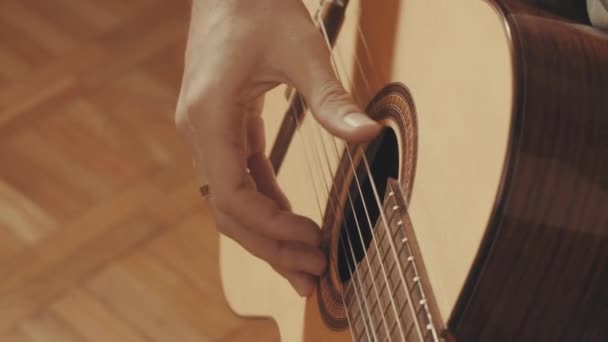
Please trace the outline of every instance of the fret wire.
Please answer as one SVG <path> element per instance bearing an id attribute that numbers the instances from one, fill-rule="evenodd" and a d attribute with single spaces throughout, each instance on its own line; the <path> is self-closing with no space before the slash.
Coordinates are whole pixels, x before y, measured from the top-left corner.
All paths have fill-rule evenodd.
<path id="1" fill-rule="evenodd" d="M 375 281 L 375 276 L 370 282 L 370 286 L 369 288 L 365 285 L 365 280 L 366 278 L 370 273 L 371 266 L 368 261 L 368 267 L 364 268 L 364 272 L 362 277 L 364 280 L 362 283 L 361 281 L 364 291 L 365 292 L 369 293 L 369 291 L 373 288 L 376 293 L 378 293 L 377 287 L 376 288 Z M 377 250 L 373 249 L 372 248 L 372 252 L 369 253 L 364 257 L 369 260 L 370 254 L 379 255 L 376 253 L 373 253 Z M 373 311 L 375 307 L 376 306 L 372 306 L 372 308 L 367 310 L 369 310 L 371 315 L 373 315 Z M 378 300 L 378 302 L 381 302 L 380 295 L 378 294 L 376 296 Z M 385 286 L 386 282 L 383 282 L 385 283 L 381 286 Z M 358 220 L 355 216 L 355 220 L 358 221 Z M 384 320 L 384 316 L 382 316 L 383 321 Z M 378 324 L 376 324 L 376 329 L 378 326 Z M 372 258 L 373 260 L 373 255 Z"/>
<path id="2" fill-rule="evenodd" d="M 386 314 L 387 311 L 390 307 L 390 305 L 387 305 L 383 310 L 383 314 Z M 395 317 L 395 322 L 400 319 L 399 317 Z M 390 337 L 390 328 L 388 332 L 389 334 Z"/>
<path id="3" fill-rule="evenodd" d="M 412 293 L 416 290 L 418 289 L 419 291 L 419 287 L 418 285 L 420 281 L 418 280 L 420 279 L 415 279 L 413 285 L 409 288 L 409 292 Z M 417 278 L 419 277 L 414 277 Z"/>
<path id="4" fill-rule="evenodd" d="M 374 248 L 375 246 L 373 245 L 371 246 L 370 247 L 371 251 L 368 254 L 368 256 L 372 258 L 372 261 L 376 256 L 380 255 L 378 251 L 378 249 Z M 384 241 L 385 236 L 387 235 L 385 232 L 385 230 L 382 230 L 381 237 L 379 237 L 380 242 Z M 384 263 L 388 254 L 384 254 L 379 262 L 380 262 Z M 378 274 L 374 274 L 374 279 L 377 275 Z M 377 271 L 380 272 L 380 270 Z M 375 228 L 374 231 L 376 230 Z M 365 273 L 364 276 L 366 275 Z"/>
<path id="5" fill-rule="evenodd" d="M 357 337 L 361 335 L 367 335 L 369 340 L 369 338 L 370 338 L 368 333 L 366 329 L 367 329 L 366 323 L 362 320 L 366 319 L 360 314 L 353 319 L 351 318 L 350 324 L 352 325 L 354 334 L 352 335 L 356 337 Z M 358 327 L 362 327 L 362 329 L 358 330 Z"/>
<path id="6" fill-rule="evenodd" d="M 390 213 L 390 217 L 388 221 L 388 222 L 392 222 L 392 220 L 395 216 L 396 215 L 398 214 L 396 210 L 395 210 Z M 389 207 L 393 207 L 390 205 L 386 206 Z M 397 203 L 395 202 L 394 202 L 395 204 Z M 388 205 L 388 200 L 387 203 Z"/>
<path id="7" fill-rule="evenodd" d="M 348 285 L 352 285 L 353 290 L 357 298 L 359 309 L 358 314 L 354 320 L 352 320 L 356 323 L 359 319 L 361 321 L 363 325 L 363 329 L 361 330 L 361 334 L 365 333 L 365 335 L 367 335 L 369 341 L 370 339 L 369 333 L 368 331 L 370 323 L 367 321 L 364 315 L 364 311 L 362 309 L 360 301 L 358 298 L 358 292 L 356 289 L 355 282 L 354 284 L 351 280 Z M 350 265 L 349 268 L 350 270 Z"/>
<path id="8" fill-rule="evenodd" d="M 411 330 L 415 327 L 415 323 L 413 321 L 408 328 L 406 335 L 406 336 L 410 336 L 408 335 L 413 331 Z"/>
<path id="9" fill-rule="evenodd" d="M 401 263 L 396 252 L 396 249 L 391 239 L 388 241 L 391 242 L 391 246 L 394 258 L 396 262 Z M 368 161 L 363 153 L 363 162 L 368 172 L 370 178 L 374 178 L 371 173 Z M 373 180 L 370 183 L 374 191 L 374 196 L 380 207 L 379 200 L 377 194 L 377 189 L 375 189 L 376 186 Z M 416 326 L 417 331 L 419 336 L 423 336 L 417 319 L 414 319 Z M 388 229 L 385 215 L 381 215 L 385 228 Z M 400 272 L 399 274 L 402 282 L 406 283 L 404 273 Z M 404 289 L 408 298 L 411 304 L 410 293 L 406 289 L 407 285 Z M 410 308 L 413 310 L 415 308 Z"/>
<path id="10" fill-rule="evenodd" d="M 370 49 L 362 29 L 361 28 L 360 23 L 357 26 L 357 31 L 359 35 L 361 41 L 364 47 L 365 54 L 370 65 L 374 68 L 374 64 L 373 58 L 370 52 Z M 359 58 L 355 55 L 354 59 L 360 72 L 363 77 L 362 78 L 367 89 L 371 94 L 372 89 L 369 81 L 365 74 L 366 74 L 364 69 Z M 433 337 L 436 342 L 438 338 L 435 330 L 433 326 Z M 414 269 L 416 274 L 418 274 L 415 264 Z M 414 264 L 412 260 L 411 259 L 411 264 Z M 410 249 L 409 254 L 412 255 Z M 333 60 L 333 53 L 332 55 L 331 55 Z M 321 0 L 324 2 L 326 0 Z M 417 327 L 419 331 L 419 327 L 417 326 Z M 373 179 L 372 182 L 373 185 Z"/>
<path id="11" fill-rule="evenodd" d="M 376 326 L 375 324 L 374 329 L 379 329 L 380 327 L 378 323 L 376 323 Z M 378 312 L 381 313 L 381 311 L 379 308 Z M 375 305 L 374 308 L 375 309 L 378 305 Z M 372 310 L 372 315 L 373 313 L 373 308 Z M 388 333 L 388 328 L 386 330 Z"/>
<path id="12" fill-rule="evenodd" d="M 374 256 L 378 255 L 377 250 L 378 249 L 371 248 L 374 246 L 369 246 L 372 250 L 368 255 L 372 257 L 372 260 Z M 398 254 L 401 254 L 405 244 L 401 244 L 399 247 Z M 385 263 L 387 256 L 388 258 L 388 254 L 384 254 L 380 262 Z M 382 241 L 386 235 L 385 230 L 382 230 L 381 237 L 382 235 L 381 240 Z M 399 230 L 395 230 L 395 234 L 391 234 L 393 238 L 396 236 Z M 367 269 L 365 274 L 364 272 L 364 277 L 368 275 L 366 274 L 368 270 Z M 377 272 L 375 275 L 374 273 L 374 279 L 378 274 Z M 409 267 L 409 262 L 406 268 Z M 397 264 L 392 264 L 394 265 L 390 267 L 395 267 L 393 266 Z M 380 270 L 376 271 L 380 273 Z M 373 230 L 376 231 L 376 229 Z"/>
<path id="13" fill-rule="evenodd" d="M 397 325 L 398 327 L 398 323 L 397 320 L 401 320 L 403 311 L 405 308 L 405 304 L 407 304 L 407 298 L 406 300 L 403 304 L 398 313 L 398 315 L 392 325 L 388 332 L 389 336 L 392 336 L 392 332 Z M 402 282 L 398 282 L 397 286 L 395 288 L 395 293 L 402 286 Z M 386 314 L 387 311 L 390 307 L 390 305 L 387 305 L 382 312 Z M 382 292 L 385 287 L 381 288 L 381 293 L 384 293 Z"/>
<path id="14" fill-rule="evenodd" d="M 406 338 L 408 336 L 411 330 L 411 328 L 415 326 L 413 320 L 407 328 L 407 330 L 405 334 Z M 406 308 L 407 300 L 401 307 L 399 311 L 399 317 L 402 317 L 403 313 Z M 392 326 L 391 331 L 395 328 L 393 327 Z M 396 324 L 395 325 L 396 327 Z"/>
<path id="15" fill-rule="evenodd" d="M 372 252 L 368 253 L 368 257 L 372 259 L 372 263 L 375 257 L 378 262 L 380 262 L 384 263 L 385 259 L 386 259 L 386 255 L 382 256 L 382 259 L 380 259 L 381 252 L 380 254 L 378 250 L 374 245 L 370 246 L 371 251 Z M 382 234 L 382 236 L 379 241 L 382 245 L 382 240 L 383 242 L 386 235 L 387 234 Z M 376 275 L 377 274 L 374 274 L 374 278 Z"/>
<path id="16" fill-rule="evenodd" d="M 389 278 L 392 271 L 398 264 L 396 263 L 394 263 L 390 265 L 389 274 Z M 407 271 L 411 264 L 412 264 L 413 260 L 412 261 L 408 261 L 407 264 L 406 269 L 405 267 L 404 271 Z M 384 263 L 388 255 L 388 253 L 382 258 L 381 262 L 383 262 Z M 380 271 L 377 271 L 373 276 L 375 277 L 380 274 Z M 403 249 L 403 245 L 399 247 L 399 254 Z"/>
<path id="17" fill-rule="evenodd" d="M 413 263 L 412 263 L 414 273 L 419 280 L 416 282 L 414 282 L 414 288 L 418 287 L 418 288 L 425 303 L 423 306 L 425 310 L 426 316 L 431 328 L 431 332 L 434 340 L 438 340 L 438 336 L 434 325 L 432 319 L 424 291 L 420 280 L 420 276 L 417 270 L 417 266 Z M 409 253 L 412 254 L 411 248 L 408 241 L 405 244 Z M 411 289 L 409 292 L 411 293 Z"/>
<path id="18" fill-rule="evenodd" d="M 356 342 L 357 341 L 361 341 L 361 339 L 366 335 L 362 333 L 366 331 L 362 330 L 361 333 L 358 334 L 354 336 Z M 368 336 L 368 340 L 369 342 L 369 338 Z"/>
<path id="19" fill-rule="evenodd" d="M 380 263 L 384 262 L 385 257 L 381 258 L 380 260 L 380 255 L 378 251 L 375 247 L 376 246 L 370 246 L 371 251 L 372 252 L 368 253 L 368 258 L 371 258 L 373 264 L 375 258 Z M 371 267 L 369 267 L 369 268 L 365 270 L 365 272 L 363 276 L 366 277 L 371 271 L 375 280 L 377 274 L 379 274 L 380 270 L 381 269 L 378 269 L 378 273 L 374 273 L 371 269 Z"/>
<path id="20" fill-rule="evenodd" d="M 374 280 L 381 274 L 380 270 L 379 270 L 376 272 L 371 272 L 367 270 L 366 271 L 366 276 L 367 276 L 371 275 Z M 376 254 L 377 258 L 375 259 L 380 263 L 384 263 L 386 256 L 385 256 L 381 259 L 380 260 L 378 254 Z M 394 268 L 395 264 L 392 264 L 390 267 L 389 273 L 388 274 L 387 279 L 390 283 L 390 274 L 392 269 Z M 382 286 L 380 292 L 383 290 L 387 283 L 386 281 Z"/>
<path id="21" fill-rule="evenodd" d="M 424 304 L 427 302 L 423 299 L 424 300 L 421 300 L 422 303 L 419 302 L 420 307 L 416 310 L 417 315 L 418 315 L 423 311 L 425 310 Z"/>
<path id="22" fill-rule="evenodd" d="M 361 309 L 359 307 L 359 310 L 354 310 L 359 306 L 355 306 L 351 307 L 353 308 L 351 312 L 351 317 L 350 319 L 352 323 L 356 323 L 359 321 L 363 322 L 364 317 L 363 319 L 362 317 L 363 313 Z M 346 310 L 351 309 L 347 307 Z"/>
<path id="23" fill-rule="evenodd" d="M 418 282 L 415 277 L 411 286 L 408 286 L 408 291 L 410 294 L 414 291 L 413 290 L 417 288 L 417 282 Z"/>
<path id="24" fill-rule="evenodd" d="M 351 280 L 350 284 L 352 285 L 360 310 L 360 317 L 363 317 L 362 321 L 364 325 L 364 330 L 370 340 L 368 328 L 373 324 L 372 319 L 372 314 L 369 310 L 369 305 L 363 291 L 360 291 L 363 298 L 363 304 L 366 308 L 369 316 L 367 321 L 364 315 L 363 306 L 361 306 L 361 301 L 359 295 L 359 291 L 357 291 L 357 287 L 353 277 L 353 273 L 354 273 L 360 284 L 363 285 L 357 271 L 352 271 L 347 260 L 347 266 L 351 275 Z M 353 256 L 353 261 L 355 260 L 351 242 L 349 235 L 347 243 L 348 242 L 352 258 Z M 373 337 L 377 340 L 376 334 L 374 330 L 370 329 Z M 342 245 L 343 251 L 346 255 L 346 252 L 343 242 Z"/>
<path id="25" fill-rule="evenodd" d="M 372 279 L 370 288 L 366 287 L 364 281 L 359 281 L 362 285 L 365 292 L 369 292 L 369 290 L 373 288 L 374 291 L 379 302 L 380 300 L 379 293 L 378 293 L 376 284 L 374 279 Z M 358 228 L 359 237 L 362 244 L 363 244 L 363 239 L 361 235 L 361 231 L 358 219 L 356 215 L 352 217 L 354 217 L 356 224 Z M 388 328 L 385 321 L 385 317 L 381 316 L 381 321 L 388 331 Z M 353 211 L 354 211 L 354 205 L 349 195 L 349 202 Z M 371 266 L 366 254 L 365 258 L 369 270 Z M 370 317 L 373 316 L 373 307 L 370 311 L 368 303 L 368 312 L 370 313 Z M 347 230 L 348 242 L 352 249 L 352 245 L 350 245 L 350 236 Z M 358 271 L 354 272 L 358 275 Z"/>
<path id="26" fill-rule="evenodd" d="M 356 306 L 353 307 L 353 312 L 357 313 L 350 318 L 354 321 L 352 322 L 357 322 L 357 320 L 359 320 L 363 312 L 359 306 L 359 308 L 358 312 L 354 310 L 358 307 Z M 353 282 L 349 282 L 348 286 L 351 287 L 352 283 Z M 355 290 L 353 289 L 353 291 L 357 291 Z"/>
<path id="27" fill-rule="evenodd" d="M 400 289 L 403 285 L 402 282 L 398 282 L 396 286 L 395 287 L 395 292 Z"/>

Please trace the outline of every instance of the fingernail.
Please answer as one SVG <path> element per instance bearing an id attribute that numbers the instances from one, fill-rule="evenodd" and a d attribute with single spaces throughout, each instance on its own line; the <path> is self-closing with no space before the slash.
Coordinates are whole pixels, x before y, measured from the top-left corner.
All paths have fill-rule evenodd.
<path id="1" fill-rule="evenodd" d="M 374 125 L 378 124 L 366 115 L 361 113 L 352 113 L 347 115 L 343 117 L 343 119 L 346 124 L 352 127 L 357 128 L 364 126 Z"/>

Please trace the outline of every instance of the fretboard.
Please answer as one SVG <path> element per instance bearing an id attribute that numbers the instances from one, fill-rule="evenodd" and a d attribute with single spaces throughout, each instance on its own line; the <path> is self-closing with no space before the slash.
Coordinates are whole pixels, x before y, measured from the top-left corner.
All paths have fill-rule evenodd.
<path id="1" fill-rule="evenodd" d="M 364 258 L 360 262 L 345 289 L 345 303 L 355 341 L 384 341 L 388 340 L 399 341 L 438 341 L 436 327 L 434 326 L 419 270 L 422 266 L 414 252 L 414 238 L 412 233 L 411 224 L 401 192 L 396 182 L 389 182 L 384 200 L 382 212 L 375 226 L 373 233 L 374 238 L 371 243 Z"/>

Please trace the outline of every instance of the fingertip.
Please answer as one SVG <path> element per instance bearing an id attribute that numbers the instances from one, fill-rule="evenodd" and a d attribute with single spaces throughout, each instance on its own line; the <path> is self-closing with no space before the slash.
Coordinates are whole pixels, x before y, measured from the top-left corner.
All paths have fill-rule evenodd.
<path id="1" fill-rule="evenodd" d="M 355 112 L 355 113 L 346 114 L 343 118 L 344 123 L 351 127 L 355 129 L 364 128 L 367 126 L 374 126 L 378 124 L 368 116 L 362 113 Z"/>
<path id="2" fill-rule="evenodd" d="M 311 296 L 313 291 L 313 287 L 311 286 L 301 286 L 297 288 L 296 289 L 296 290 L 300 297 L 306 298 Z"/>
<path id="3" fill-rule="evenodd" d="M 355 143 L 359 143 L 369 141 L 378 135 L 382 129 L 382 125 L 372 119 L 367 115 L 362 112 L 353 110 L 355 108 L 348 108 L 352 110 L 346 111 L 345 109 L 337 110 L 338 114 L 330 115 L 325 112 L 321 112 L 320 118 L 319 122 L 332 134 L 348 142 Z M 323 121 L 324 117 L 330 118 Z M 347 112 L 343 114 L 339 112 Z"/>
<path id="4" fill-rule="evenodd" d="M 311 254 L 308 257 L 309 267 L 307 271 L 312 273 L 312 275 L 317 276 L 323 275 L 326 270 L 328 262 L 327 261 L 327 257 L 325 253 L 320 249 L 313 249 Z"/>
<path id="5" fill-rule="evenodd" d="M 316 278 L 308 274 L 302 273 L 296 273 L 290 280 L 291 285 L 301 297 L 309 297 L 313 293 L 316 282 Z"/>
<path id="6" fill-rule="evenodd" d="M 348 132 L 346 133 L 345 140 L 352 142 L 363 142 L 368 141 L 372 139 L 380 133 L 382 126 L 377 122 L 373 120 L 365 114 L 361 113 L 352 113 L 344 116 L 343 121 L 348 128 Z"/>

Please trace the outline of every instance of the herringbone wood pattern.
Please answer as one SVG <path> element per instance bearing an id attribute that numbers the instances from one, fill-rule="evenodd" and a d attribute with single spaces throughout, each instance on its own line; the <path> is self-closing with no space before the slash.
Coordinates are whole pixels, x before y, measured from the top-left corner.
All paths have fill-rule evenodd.
<path id="1" fill-rule="evenodd" d="M 188 0 L 0 0 L 0 342 L 133 341 L 266 341 L 279 339 L 273 322 L 242 320 L 230 311 L 222 296 L 217 263 L 217 236 L 206 207 L 197 194 L 195 177 L 188 152 L 174 128 L 173 113 L 180 80 L 188 14 Z"/>

